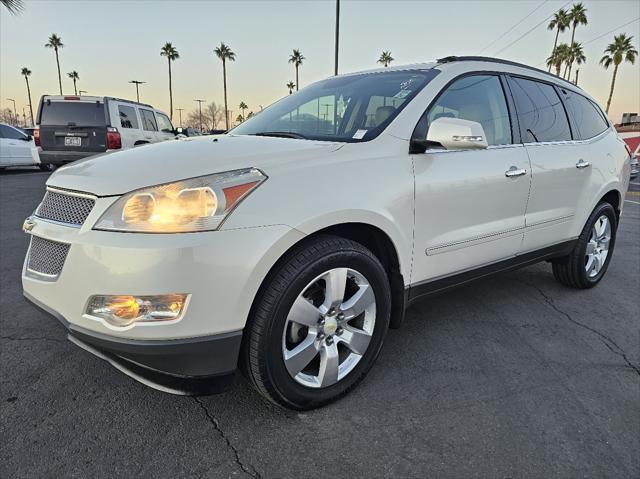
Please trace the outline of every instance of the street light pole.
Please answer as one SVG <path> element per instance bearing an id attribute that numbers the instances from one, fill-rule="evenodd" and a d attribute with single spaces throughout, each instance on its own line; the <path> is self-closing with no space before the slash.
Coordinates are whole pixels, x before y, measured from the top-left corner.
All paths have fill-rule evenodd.
<path id="1" fill-rule="evenodd" d="M 14 117 L 15 123 L 16 121 L 16 127 L 18 123 L 16 111 L 16 103 L 14 99 L 8 98 L 7 99 L 8 101 L 12 101 L 13 103 Z"/>
<path id="2" fill-rule="evenodd" d="M 192 100 L 199 103 L 199 115 L 200 131 L 202 134 L 202 111 L 201 106 L 202 102 L 204 102 L 207 100 L 197 99 Z"/>
<path id="3" fill-rule="evenodd" d="M 135 84 L 136 86 L 136 90 L 137 100 L 138 104 L 140 102 L 139 95 L 139 85 L 144 84 L 147 82 L 135 80 L 132 80 L 127 83 Z"/>
<path id="4" fill-rule="evenodd" d="M 339 53 L 338 55 L 339 49 L 339 29 L 340 7 L 340 0 L 336 0 L 336 4 L 335 37 L 335 62 L 334 75 L 338 75 L 338 59 Z"/>
<path id="5" fill-rule="evenodd" d="M 182 127 L 182 111 L 185 109 L 181 108 L 176 108 L 176 109 L 179 113 L 179 117 L 180 127 Z"/>

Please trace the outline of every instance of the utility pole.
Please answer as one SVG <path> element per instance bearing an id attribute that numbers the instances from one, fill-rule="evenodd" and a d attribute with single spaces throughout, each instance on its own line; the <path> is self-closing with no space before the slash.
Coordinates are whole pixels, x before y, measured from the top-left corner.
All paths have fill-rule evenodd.
<path id="1" fill-rule="evenodd" d="M 338 75 L 339 41 L 339 28 L 340 6 L 340 0 L 336 0 L 336 4 L 335 37 L 335 64 L 334 75 Z"/>
<path id="2" fill-rule="evenodd" d="M 135 80 L 132 80 L 127 83 L 135 84 L 136 86 L 137 103 L 138 102 L 140 102 L 139 95 L 139 85 L 144 84 L 147 82 Z"/>
<path id="3" fill-rule="evenodd" d="M 180 127 L 182 127 L 182 111 L 185 109 L 181 108 L 176 108 L 176 109 L 179 113 L 179 119 Z"/>
<path id="4" fill-rule="evenodd" d="M 9 101 L 13 101 L 14 119 L 16 123 L 16 127 L 18 123 L 18 120 L 16 112 L 16 104 L 15 100 L 10 98 L 5 98 Z"/>
<path id="5" fill-rule="evenodd" d="M 202 134 L 202 111 L 201 106 L 202 102 L 204 102 L 207 100 L 197 99 L 192 100 L 199 103 L 199 115 L 200 131 Z"/>
<path id="6" fill-rule="evenodd" d="M 25 107 L 23 107 L 23 124 L 25 128 L 27 125 L 26 118 Z"/>
<path id="7" fill-rule="evenodd" d="M 88 91 L 84 90 L 79 90 L 78 92 L 81 97 L 84 94 L 88 93 Z"/>

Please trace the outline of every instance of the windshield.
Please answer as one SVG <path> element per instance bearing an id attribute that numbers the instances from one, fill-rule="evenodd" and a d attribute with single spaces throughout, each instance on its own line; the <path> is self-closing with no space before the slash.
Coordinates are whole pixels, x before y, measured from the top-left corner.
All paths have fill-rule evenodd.
<path id="1" fill-rule="evenodd" d="M 238 126 L 230 134 L 247 135 L 280 136 L 296 138 L 333 141 L 366 141 L 376 137 L 397 115 L 406 104 L 433 78 L 440 72 L 434 70 L 409 70 L 362 74 L 335 77 L 315 83 L 297 92 L 282 99 Z"/>
<path id="2" fill-rule="evenodd" d="M 40 125 L 64 126 L 72 124 L 72 125 L 84 127 L 93 126 L 106 126 L 104 104 L 99 102 L 56 101 L 46 101 L 42 103 L 42 110 L 40 120 Z"/>

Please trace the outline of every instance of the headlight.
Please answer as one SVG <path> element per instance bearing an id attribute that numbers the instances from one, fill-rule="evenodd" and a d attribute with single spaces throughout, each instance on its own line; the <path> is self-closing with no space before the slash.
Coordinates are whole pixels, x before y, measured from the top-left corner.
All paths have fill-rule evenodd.
<path id="1" fill-rule="evenodd" d="M 93 228 L 99 230 L 156 233 L 167 233 L 209 231 L 217 229 L 229 214 L 241 201 L 264 181 L 267 177 L 257 169 L 251 168 L 189 179 L 137 190 L 122 196 L 103 214 Z"/>

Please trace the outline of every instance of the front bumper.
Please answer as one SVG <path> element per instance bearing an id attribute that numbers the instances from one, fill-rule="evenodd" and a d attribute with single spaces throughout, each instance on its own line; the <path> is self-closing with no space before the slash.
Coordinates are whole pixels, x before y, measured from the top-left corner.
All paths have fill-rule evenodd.
<path id="1" fill-rule="evenodd" d="M 62 321 L 69 331 L 69 337 L 73 342 L 104 359 L 131 376 L 155 387 L 173 392 L 183 390 L 171 385 L 174 380 L 204 380 L 232 374 L 236 368 L 243 329 L 259 287 L 273 265 L 290 246 L 304 237 L 303 233 L 284 225 L 278 225 L 197 233 L 173 234 L 143 234 L 96 231 L 90 229 L 96 220 L 116 198 L 96 198 L 96 204 L 82 227 L 75 228 L 35 218 L 30 234 L 52 241 L 70 245 L 61 271 L 56 278 L 41 277 L 28 270 L 29 253 L 25 259 L 22 275 L 23 290 L 27 298 Z M 89 298 L 94 295 L 152 295 L 184 292 L 190 296 L 180 319 L 163 322 L 134 323 L 123 328 L 84 314 Z M 160 374 L 162 380 L 148 378 Z"/>
<path id="2" fill-rule="evenodd" d="M 210 394 L 223 391 L 233 380 L 242 339 L 242 331 L 203 337 L 163 341 L 149 341 L 118 339 L 86 330 L 71 323 L 57 313 L 26 293 L 25 297 L 33 305 L 58 319 L 68 330 L 67 338 L 73 343 L 110 364 L 125 374 L 146 385 L 165 392 L 184 395 Z"/>

